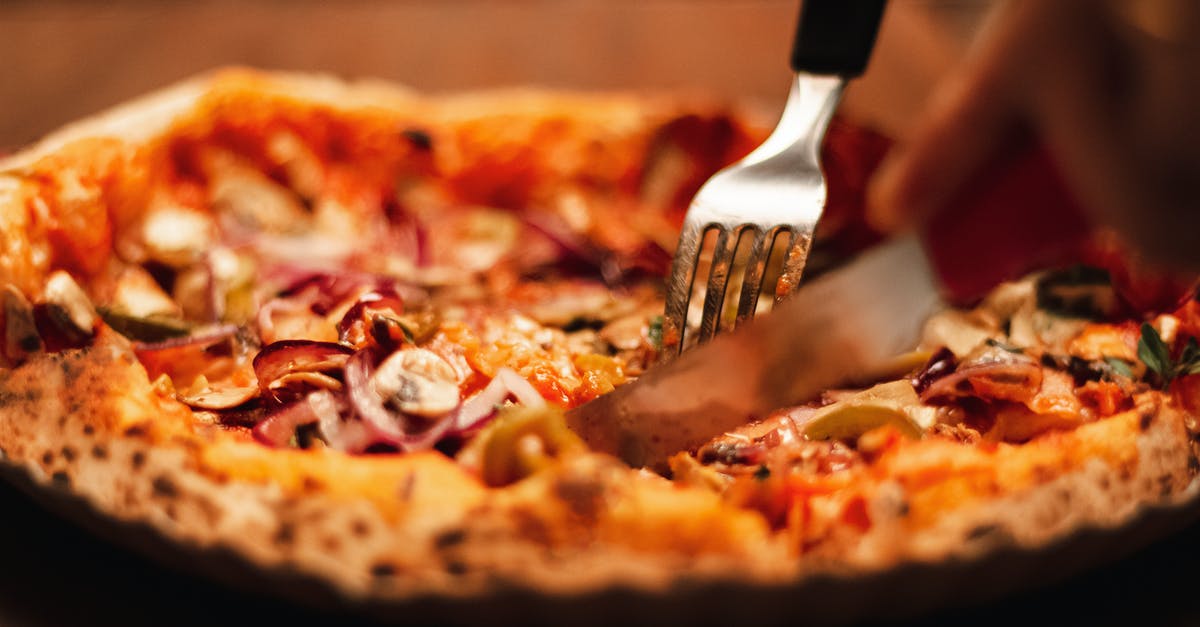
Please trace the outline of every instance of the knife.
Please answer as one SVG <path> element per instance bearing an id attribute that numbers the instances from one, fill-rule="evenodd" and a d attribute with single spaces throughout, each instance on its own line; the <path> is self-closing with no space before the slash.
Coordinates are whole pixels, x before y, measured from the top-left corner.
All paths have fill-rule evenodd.
<path id="1" fill-rule="evenodd" d="M 1004 280 L 1015 278 L 1040 266 L 1067 260 L 1077 253 L 1091 231 L 1081 210 L 1067 191 L 1046 152 L 1036 149 L 976 181 L 954 210 L 935 216 L 918 230 L 901 235 L 866 252 L 846 266 L 803 285 L 774 310 L 647 373 L 638 379 L 567 413 L 567 424 L 595 450 L 614 454 L 631 465 L 666 472 L 669 455 L 692 450 L 712 438 L 776 410 L 810 400 L 824 390 L 845 382 L 866 380 L 901 353 L 915 346 L 927 317 L 950 303 L 970 303 Z"/>

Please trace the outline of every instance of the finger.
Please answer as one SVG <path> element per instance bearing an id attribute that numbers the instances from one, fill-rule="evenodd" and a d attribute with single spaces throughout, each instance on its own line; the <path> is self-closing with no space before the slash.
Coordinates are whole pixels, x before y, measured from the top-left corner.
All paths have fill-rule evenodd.
<path id="1" fill-rule="evenodd" d="M 1013 50 L 1022 50 L 1023 26 L 1037 3 L 1016 3 L 994 17 L 989 35 L 970 57 L 934 95 L 927 110 L 907 141 L 884 162 L 868 190 L 868 219 L 875 228 L 891 232 L 940 210 L 979 172 L 1012 149 L 1016 138 L 1024 138 L 1025 121 L 1023 87 L 1014 77 L 1013 67 L 1023 63 Z"/>

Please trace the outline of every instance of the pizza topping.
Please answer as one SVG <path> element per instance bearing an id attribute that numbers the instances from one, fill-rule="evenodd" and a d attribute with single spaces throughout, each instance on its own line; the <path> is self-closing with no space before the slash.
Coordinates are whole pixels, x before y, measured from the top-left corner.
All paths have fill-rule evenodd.
<path id="1" fill-rule="evenodd" d="M 411 343 L 416 342 L 412 331 L 399 320 L 399 316 L 404 312 L 404 302 L 394 289 L 386 288 L 369 290 L 359 297 L 337 324 L 337 328 L 339 341 L 350 345 L 361 346 L 366 343 L 368 334 L 373 334 L 377 338 L 392 338 L 390 333 L 373 333 L 373 329 L 382 324 L 386 327 L 391 323 Z"/>
<path id="2" fill-rule="evenodd" d="M 207 380 L 224 381 L 239 369 L 240 356 L 235 345 L 240 345 L 242 341 L 238 336 L 239 328 L 234 325 L 214 325 L 186 336 L 170 338 L 157 342 L 134 342 L 132 349 L 151 377 L 169 376 L 177 388 L 184 389 L 196 388 L 190 393 L 199 394 L 207 390 Z M 248 386 L 252 380 L 247 374 L 233 385 Z"/>
<path id="3" fill-rule="evenodd" d="M 239 331 L 239 327 L 231 324 L 220 324 L 208 326 L 197 330 L 189 329 L 189 333 L 156 341 L 148 342 L 136 341 L 134 347 L 136 352 L 143 353 L 193 347 L 203 348 L 234 337 Z"/>
<path id="4" fill-rule="evenodd" d="M 443 359 L 431 351 L 419 348 L 413 348 L 397 351 L 383 361 L 373 374 L 371 383 L 377 393 L 385 399 L 386 404 L 406 414 L 430 418 L 443 416 L 459 406 L 459 382 L 455 370 Z"/>
<path id="5" fill-rule="evenodd" d="M 238 385 L 231 383 L 216 385 L 209 385 L 206 377 L 200 384 L 193 387 L 201 388 L 197 392 L 179 395 L 179 399 L 186 404 L 196 409 L 213 410 L 222 410 L 231 409 L 247 403 L 259 395 L 259 388 L 255 385 Z"/>
<path id="6" fill-rule="evenodd" d="M 255 357 L 252 362 L 259 388 L 265 398 L 280 402 L 294 396 L 287 391 L 295 388 L 297 383 L 306 384 L 318 383 L 317 387 L 331 387 L 322 380 L 304 376 L 340 370 L 354 351 L 337 343 L 302 340 L 282 340 L 265 346 Z"/>
<path id="7" fill-rule="evenodd" d="M 92 335 L 99 320 L 98 315 L 89 298 L 69 274 L 60 270 L 51 274 L 46 283 L 44 290 L 44 299 L 51 319 L 62 331 L 87 337 Z"/>
<path id="8" fill-rule="evenodd" d="M 276 447 L 281 447 L 289 445 L 295 437 L 298 428 L 304 425 L 318 423 L 319 417 L 314 411 L 309 401 L 311 397 L 307 397 L 296 402 L 279 409 L 254 426 L 252 433 L 257 440 L 265 444 Z"/>
<path id="9" fill-rule="evenodd" d="M 21 363 L 29 354 L 43 350 L 44 345 L 36 327 L 32 305 L 19 290 L 9 285 L 4 287 L 2 294 L 3 301 L 5 341 L 4 346 L 4 355 L 10 362 Z"/>
<path id="10" fill-rule="evenodd" d="M 1023 402 L 1032 398 L 1041 385 L 1043 374 L 1040 364 L 1030 356 L 985 343 L 973 353 L 963 359 L 953 371 L 926 384 L 921 395 L 921 400 L 947 399 L 965 396 L 973 396 L 996 400 Z"/>
<path id="11" fill-rule="evenodd" d="M 448 432 L 453 425 L 453 421 L 448 415 L 434 421 L 421 420 L 388 406 L 392 398 L 383 396 L 396 390 L 378 390 L 375 375 L 377 358 L 373 350 L 368 349 L 357 352 L 348 359 L 344 371 L 347 396 L 351 407 L 378 440 L 395 446 L 403 451 L 423 450 L 430 448 Z"/>
<path id="12" fill-rule="evenodd" d="M 122 335 L 132 340 L 151 343 L 161 342 L 174 338 L 186 337 L 192 329 L 192 325 L 171 315 L 160 315 L 138 316 L 129 314 L 121 310 L 100 306 L 96 311 L 108 326 Z"/>
<path id="13" fill-rule="evenodd" d="M 459 454 L 458 459 L 464 466 L 477 470 L 485 484 L 498 487 L 510 484 L 551 466 L 560 458 L 585 452 L 588 447 L 567 426 L 562 411 L 545 405 L 544 407 L 515 407 L 504 410 L 499 417 L 486 428 Z"/>
<path id="14" fill-rule="evenodd" d="M 181 308 L 163 289 L 149 272 L 140 266 L 128 266 L 120 270 L 113 285 L 111 294 L 106 294 L 107 298 L 102 298 L 108 309 L 133 317 L 142 318 L 158 317 L 180 319 L 182 314 Z"/>
<path id="15" fill-rule="evenodd" d="M 211 247 L 214 231 L 214 225 L 210 216 L 194 209 L 172 205 L 162 206 L 146 215 L 143 221 L 140 241 L 149 259 L 176 268 L 185 267 L 200 260 Z"/>
<path id="16" fill-rule="evenodd" d="M 803 428 L 805 438 L 816 440 L 830 439 L 837 440 L 854 440 L 868 431 L 887 425 L 894 427 L 907 436 L 919 439 L 926 428 L 934 422 L 937 409 L 921 405 L 920 399 L 908 381 L 902 380 L 877 385 L 867 390 L 855 394 L 846 399 L 818 409 L 807 421 Z"/>
<path id="17" fill-rule="evenodd" d="M 1141 327 L 1141 337 L 1138 344 L 1138 357 L 1151 373 L 1152 382 L 1164 388 L 1170 385 L 1173 380 L 1180 376 L 1200 373 L 1200 348 L 1195 337 L 1190 337 L 1180 351 L 1177 359 L 1173 358 L 1169 348 L 1161 333 L 1148 323 L 1143 323 Z"/>

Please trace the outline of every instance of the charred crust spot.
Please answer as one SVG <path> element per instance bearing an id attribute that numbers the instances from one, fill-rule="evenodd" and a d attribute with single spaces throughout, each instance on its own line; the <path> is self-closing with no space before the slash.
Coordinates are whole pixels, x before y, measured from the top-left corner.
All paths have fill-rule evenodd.
<path id="1" fill-rule="evenodd" d="M 1174 490 L 1174 481 L 1172 475 L 1166 474 L 1159 477 L 1159 491 L 1160 497 L 1166 497 L 1172 494 Z"/>
<path id="2" fill-rule="evenodd" d="M 178 511 L 176 506 L 174 502 L 168 503 L 164 509 L 166 516 L 173 521 L 178 521 Z"/>
<path id="3" fill-rule="evenodd" d="M 463 562 L 456 560 L 450 560 L 445 563 L 446 570 L 450 575 L 457 576 L 461 576 L 467 573 L 468 569 L 467 565 Z"/>
<path id="4" fill-rule="evenodd" d="M 64 414 L 58 418 L 57 425 L 60 430 L 64 428 L 67 422 L 67 416 Z M 74 412 L 78 410 L 75 408 L 68 408 L 68 411 Z"/>
<path id="5" fill-rule="evenodd" d="M 85 424 L 83 427 L 83 431 L 84 435 L 91 436 L 95 434 L 95 428 L 89 424 Z"/>
<path id="6" fill-rule="evenodd" d="M 91 452 L 92 457 L 98 459 L 107 459 L 108 455 L 107 449 L 101 445 L 97 444 L 92 447 Z"/>
<path id="7" fill-rule="evenodd" d="M 410 501 L 414 493 L 416 482 L 416 472 L 411 472 L 405 478 L 400 488 L 399 494 L 401 501 Z"/>
<path id="8" fill-rule="evenodd" d="M 444 531 L 436 535 L 434 539 L 434 546 L 440 550 L 443 550 L 451 548 L 461 544 L 466 540 L 467 535 L 465 529 L 457 528 Z"/>
<path id="9" fill-rule="evenodd" d="M 1153 423 L 1155 415 L 1155 411 L 1144 411 L 1139 416 L 1139 427 L 1142 432 L 1147 431 Z"/>
<path id="10" fill-rule="evenodd" d="M 144 427 L 140 425 L 136 425 L 130 427 L 125 430 L 125 435 L 132 437 L 141 437 L 146 435 L 146 431 Z"/>
<path id="11" fill-rule="evenodd" d="M 41 460 L 43 464 L 47 466 L 53 463 L 54 459 L 54 454 L 50 451 L 46 451 L 42 456 Z"/>
<path id="12" fill-rule="evenodd" d="M 54 485 L 64 488 L 69 487 L 71 483 L 70 476 L 64 471 L 57 471 L 51 475 L 51 479 Z"/>
<path id="13" fill-rule="evenodd" d="M 273 542 L 278 545 L 290 545 L 294 542 L 295 536 L 295 527 L 293 523 L 285 521 L 280 523 L 273 537 Z"/>
<path id="14" fill-rule="evenodd" d="M 585 519 L 594 519 L 602 506 L 604 487 L 598 482 L 591 480 L 572 480 L 568 478 L 556 482 L 555 491 L 557 495 L 575 515 Z"/>
<path id="15" fill-rule="evenodd" d="M 361 538 L 368 535 L 370 528 L 366 521 L 360 519 L 356 519 L 351 522 L 350 529 L 351 533 L 356 537 Z"/>
<path id="16" fill-rule="evenodd" d="M 993 541 L 1003 539 L 1006 534 L 1003 528 L 995 524 L 988 523 L 976 526 L 969 530 L 966 535 L 967 540 L 974 542 L 984 540 Z"/>
<path id="17" fill-rule="evenodd" d="M 431 136 L 427 131 L 417 128 L 411 127 L 402 130 L 401 135 L 415 148 L 423 152 L 428 152 L 432 150 L 433 146 L 433 140 Z"/>
<path id="18" fill-rule="evenodd" d="M 159 475 L 152 480 L 152 489 L 155 496 L 167 498 L 176 498 L 179 494 L 179 490 L 175 482 L 168 477 L 163 475 Z"/>
<path id="19" fill-rule="evenodd" d="M 74 461 L 77 455 L 75 449 L 69 446 L 64 446 L 61 451 L 62 457 L 68 462 Z"/>
<path id="20" fill-rule="evenodd" d="M 1039 465 L 1032 468 L 1032 473 L 1038 483 L 1044 483 L 1048 482 L 1056 478 L 1056 474 L 1055 469 Z"/>
<path id="21" fill-rule="evenodd" d="M 392 577 L 396 575 L 398 569 L 394 564 L 387 562 L 377 562 L 370 567 L 370 573 L 372 577 L 381 578 Z"/>
<path id="22" fill-rule="evenodd" d="M 0 390 L 0 407 L 4 407 L 12 403 L 17 397 L 17 395 L 11 392 L 4 390 Z"/>
<path id="23" fill-rule="evenodd" d="M 548 545 L 553 535 L 545 522 L 536 513 L 526 508 L 516 508 L 512 512 L 519 536 L 538 544 Z"/>
<path id="24" fill-rule="evenodd" d="M 132 469 L 136 471 L 142 469 L 146 462 L 146 456 L 144 452 L 140 451 L 135 451 L 132 455 L 130 460 Z"/>
<path id="25" fill-rule="evenodd" d="M 59 366 L 64 377 L 65 382 L 69 385 L 73 384 L 78 377 L 81 371 L 81 369 L 77 367 L 69 360 L 63 359 L 59 361 Z"/>
<path id="26" fill-rule="evenodd" d="M 302 490 L 306 492 L 316 492 L 323 489 L 324 485 L 319 479 L 311 476 L 304 476 L 301 482 Z"/>

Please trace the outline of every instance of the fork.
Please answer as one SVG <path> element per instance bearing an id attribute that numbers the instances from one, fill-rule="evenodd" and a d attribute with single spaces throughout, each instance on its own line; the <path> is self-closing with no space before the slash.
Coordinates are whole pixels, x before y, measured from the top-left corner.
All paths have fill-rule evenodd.
<path id="1" fill-rule="evenodd" d="M 820 144 L 848 79 L 860 75 L 866 67 L 884 8 L 885 0 L 804 0 L 790 58 L 795 77 L 780 122 L 764 143 L 738 162 L 715 174 L 698 192 L 687 211 L 668 282 L 663 335 L 677 353 L 698 342 L 706 342 L 722 329 L 730 272 L 743 239 L 752 237 L 737 303 L 734 327 L 753 317 L 757 311 L 768 263 L 787 235 L 782 264 L 774 289 L 777 303 L 800 281 L 811 246 L 814 230 L 825 206 L 826 186 L 819 162 Z M 703 310 L 696 337 L 688 319 L 704 241 L 714 232 L 716 236 L 703 297 Z"/>

